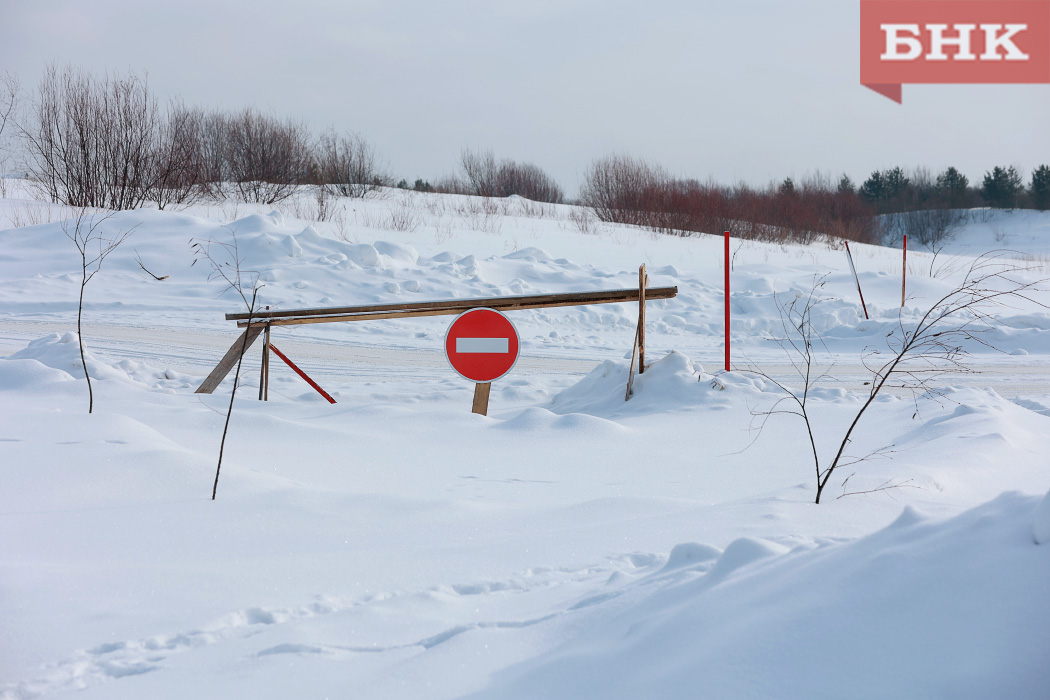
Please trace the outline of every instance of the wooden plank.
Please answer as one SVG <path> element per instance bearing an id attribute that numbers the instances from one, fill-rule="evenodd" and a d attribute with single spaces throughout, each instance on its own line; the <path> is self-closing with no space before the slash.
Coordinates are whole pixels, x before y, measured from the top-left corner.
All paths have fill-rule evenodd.
<path id="1" fill-rule="evenodd" d="M 636 333 L 632 353 L 625 396 L 625 402 L 631 398 L 634 378 L 634 374 L 639 347 L 639 327 L 636 327 Z"/>
<path id="2" fill-rule="evenodd" d="M 261 320 L 297 317 L 334 316 L 343 316 L 377 312 L 409 311 L 429 309 L 466 309 L 482 307 L 501 309 L 519 304 L 556 306 L 569 305 L 560 302 L 572 301 L 577 305 L 597 303 L 613 303 L 634 301 L 638 299 L 638 289 L 623 289 L 536 295 L 525 295 L 464 299 L 452 299 L 423 302 L 411 302 L 345 307 L 335 307 L 259 312 L 253 314 L 250 318 Z M 647 295 L 650 299 L 673 298 L 677 293 L 677 287 L 665 287 L 648 290 Z M 248 313 L 226 313 L 226 319 L 242 321 L 249 318 Z"/>
<path id="3" fill-rule="evenodd" d="M 264 327 L 253 325 L 238 337 L 214 369 L 205 379 L 194 393 L 211 394 L 215 390 L 236 364 L 242 353 L 247 351 L 262 332 Z"/>
<path id="4" fill-rule="evenodd" d="M 529 303 L 517 302 L 509 304 L 496 304 L 490 299 L 463 300 L 474 305 L 466 306 L 427 308 L 414 308 L 407 310 L 296 318 L 280 318 L 267 321 L 252 322 L 252 327 L 261 327 L 268 324 L 275 326 L 286 325 L 301 325 L 317 323 L 344 322 L 447 315 L 457 315 L 466 309 L 482 306 L 503 311 L 522 310 L 635 301 L 639 299 L 639 290 L 627 290 L 630 294 L 630 298 L 591 299 L 583 300 L 569 299 L 556 302 L 535 302 Z M 646 299 L 663 299 L 672 298 L 677 295 L 677 287 L 646 289 Z M 248 325 L 247 321 L 238 321 L 238 327 L 244 327 Z"/>
<path id="5" fill-rule="evenodd" d="M 491 387 L 491 383 L 486 382 L 482 383 L 476 383 L 472 409 L 473 413 L 487 416 L 487 412 Z"/>
<path id="6" fill-rule="evenodd" d="M 269 360 L 270 340 L 270 327 L 268 323 L 264 328 L 262 355 L 261 363 L 260 396 L 260 401 L 268 401 Z"/>
<path id="7" fill-rule="evenodd" d="M 638 318 L 639 374 L 644 373 L 645 369 L 645 312 L 646 290 L 648 279 L 645 268 L 644 262 L 639 268 L 639 313 Z"/>

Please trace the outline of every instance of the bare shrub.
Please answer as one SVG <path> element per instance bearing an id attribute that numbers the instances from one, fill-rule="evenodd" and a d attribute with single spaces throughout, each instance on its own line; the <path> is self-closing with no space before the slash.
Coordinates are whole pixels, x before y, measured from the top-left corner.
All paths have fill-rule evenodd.
<path id="1" fill-rule="evenodd" d="M 615 155 L 595 160 L 586 171 L 580 194 L 580 202 L 593 210 L 597 217 L 603 221 L 643 226 L 649 225 L 653 219 L 652 215 L 651 196 L 671 179 L 661 167 L 626 155 Z"/>
<path id="2" fill-rule="evenodd" d="M 225 127 L 226 149 L 226 162 L 229 168 L 229 177 L 245 202 L 273 204 L 289 197 L 298 185 L 306 181 L 311 165 L 310 135 L 303 124 L 290 120 L 282 121 L 271 115 L 263 114 L 251 108 L 247 108 L 227 121 Z"/>
<path id="3" fill-rule="evenodd" d="M 114 213 L 102 214 L 92 213 L 86 208 L 80 208 L 75 217 L 62 223 L 63 231 L 77 249 L 81 266 L 81 275 L 78 301 L 77 328 L 79 351 L 89 394 L 89 414 L 93 412 L 93 392 L 90 375 L 86 361 L 82 331 L 82 322 L 85 290 L 88 284 L 100 270 L 104 261 L 133 232 L 133 228 L 107 232 L 107 223 Z"/>
<path id="4" fill-rule="evenodd" d="M 573 207 L 570 211 L 568 217 L 580 233 L 590 235 L 596 232 L 596 218 L 590 209 L 583 207 Z"/>
<path id="5" fill-rule="evenodd" d="M 771 339 L 783 349 L 797 376 L 797 381 L 791 385 L 777 380 L 757 368 L 749 368 L 778 387 L 785 395 L 771 409 L 756 412 L 759 433 L 771 415 L 786 414 L 801 418 L 812 455 L 818 505 L 831 477 L 840 469 L 889 453 L 891 445 L 860 456 L 850 456 L 846 454 L 868 409 L 886 386 L 909 390 L 915 395 L 938 392 L 933 382 L 948 373 L 972 372 L 967 346 L 975 343 L 991 348 L 987 335 L 995 322 L 991 314 L 1015 300 L 1033 301 L 1032 293 L 1043 290 L 1044 280 L 1025 282 L 1014 275 L 1022 269 L 992 252 L 973 261 L 959 284 L 939 298 L 914 324 L 899 320 L 896 328 L 885 337 L 885 348 L 872 348 L 866 351 L 862 363 L 870 373 L 867 394 L 860 406 L 853 414 L 845 431 L 833 441 L 834 452 L 829 459 L 822 459 L 817 437 L 820 431 L 808 409 L 808 398 L 818 379 L 829 375 L 816 369 L 814 350 L 823 342 L 813 325 L 814 311 L 823 300 L 821 294 L 822 280 L 818 280 L 808 295 L 799 295 L 786 305 L 778 299 L 783 335 Z M 853 493 L 867 493 L 906 486 L 907 481 L 891 481 L 874 488 Z M 850 495 L 845 489 L 852 474 L 843 482 L 843 495 Z"/>
<path id="6" fill-rule="evenodd" d="M 0 80 L 0 197 L 7 197 L 7 150 L 4 138 L 5 131 L 10 131 L 7 127 L 17 115 L 21 95 L 19 82 L 16 77 L 7 72 Z"/>
<path id="7" fill-rule="evenodd" d="M 206 178 L 207 170 L 205 159 L 205 128 L 206 118 L 203 110 L 187 108 L 181 101 L 173 100 L 169 103 L 166 118 L 158 129 L 156 162 L 157 172 L 151 183 L 150 198 L 162 210 L 171 205 L 188 205 L 198 200 L 209 190 Z"/>
<path id="8" fill-rule="evenodd" d="M 39 85 L 37 96 L 31 108 L 30 123 L 22 128 L 30 176 L 53 201 L 80 207 L 131 209 L 143 205 L 159 173 L 156 145 L 159 125 L 159 110 L 145 80 L 134 74 L 96 78 L 90 74 L 68 67 L 61 71 L 50 65 Z"/>
<path id="9" fill-rule="evenodd" d="M 390 185 L 390 178 L 380 167 L 376 153 L 372 145 L 357 134 L 350 133 L 338 134 L 330 129 L 319 137 L 316 149 L 316 169 L 321 185 L 329 188 L 337 194 L 348 197 L 364 197 L 376 192 L 382 187 Z"/>
<path id="10" fill-rule="evenodd" d="M 717 233 L 730 229 L 738 237 L 776 242 L 792 241 L 806 243 L 830 236 L 872 243 L 876 237 L 870 208 L 847 188 L 832 189 L 829 178 L 818 174 L 796 185 L 790 178 L 760 190 L 744 184 L 733 188 L 673 178 L 661 168 L 623 154 L 596 160 L 586 172 L 581 190 L 581 203 L 592 208 L 600 220 L 642 226 L 658 232 L 684 235 L 693 232 Z"/>
<path id="11" fill-rule="evenodd" d="M 507 159 L 497 161 L 492 151 L 476 152 L 464 149 L 460 157 L 460 175 L 439 182 L 434 188 L 438 191 L 471 194 L 484 197 L 506 197 L 514 195 L 539 202 L 556 203 L 563 201 L 564 194 L 557 182 L 536 165 L 529 163 L 520 163 Z"/>
<path id="12" fill-rule="evenodd" d="M 416 230 L 421 223 L 421 219 L 410 197 L 404 197 L 391 207 L 385 228 L 392 230 L 403 232 L 412 232 Z"/>
<path id="13" fill-rule="evenodd" d="M 241 299 L 248 316 L 247 320 L 249 324 L 253 321 L 254 312 L 257 308 L 258 294 L 261 288 L 258 272 L 244 270 L 235 231 L 231 229 L 228 241 L 209 239 L 202 241 L 191 241 L 191 247 L 194 257 L 193 265 L 202 260 L 207 262 L 213 270 L 208 280 L 221 280 L 226 286 L 223 292 L 231 290 Z M 247 326 L 242 336 L 242 344 L 236 367 L 230 399 L 226 412 L 224 426 L 219 448 L 216 473 L 213 485 L 212 500 L 216 499 L 218 484 L 226 439 L 228 434 L 236 393 L 239 386 L 243 359 L 248 348 L 251 328 Z"/>
<path id="14" fill-rule="evenodd" d="M 16 77 L 10 73 L 5 73 L 0 80 L 0 146 L 2 142 L 3 135 L 8 124 L 16 114 L 20 96 L 20 84 Z"/>

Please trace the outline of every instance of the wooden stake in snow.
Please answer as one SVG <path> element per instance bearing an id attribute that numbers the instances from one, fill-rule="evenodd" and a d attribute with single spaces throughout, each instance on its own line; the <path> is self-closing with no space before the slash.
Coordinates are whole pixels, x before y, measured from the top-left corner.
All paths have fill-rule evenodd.
<path id="1" fill-rule="evenodd" d="M 645 313 L 646 289 L 648 282 L 648 277 L 644 263 L 639 268 L 639 300 L 638 323 L 639 351 L 639 375 L 645 372 Z"/>
<path id="2" fill-rule="evenodd" d="M 858 292 L 866 320 L 870 318 L 869 317 L 864 300 L 859 279 L 849 247 L 847 242 L 845 242 L 845 247 L 849 264 L 857 286 Z"/>
<path id="3" fill-rule="evenodd" d="M 625 401 L 631 399 L 636 363 L 638 368 L 638 374 L 644 373 L 645 365 L 644 359 L 645 353 L 645 311 L 646 289 L 649 280 L 643 263 L 639 268 L 639 291 L 638 295 L 639 305 L 639 312 L 631 358 L 625 395 Z"/>

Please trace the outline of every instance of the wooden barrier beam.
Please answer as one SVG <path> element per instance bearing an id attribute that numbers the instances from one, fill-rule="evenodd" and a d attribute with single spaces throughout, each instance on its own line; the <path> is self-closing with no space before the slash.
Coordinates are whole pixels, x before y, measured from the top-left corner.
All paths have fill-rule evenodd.
<path id="1" fill-rule="evenodd" d="M 465 299 L 453 299 L 424 302 L 411 302 L 343 307 L 336 307 L 260 312 L 251 315 L 250 319 L 264 321 L 272 319 L 316 317 L 354 316 L 376 312 L 382 313 L 398 311 L 419 311 L 431 309 L 457 309 L 462 310 L 481 307 L 500 309 L 521 305 L 525 308 L 552 306 L 580 305 L 637 301 L 639 297 L 639 289 L 622 289 L 535 295 L 526 295 Z M 672 298 L 677 295 L 677 287 L 663 287 L 646 290 L 647 299 L 659 299 Z M 226 319 L 241 321 L 249 319 L 249 313 L 226 313 Z"/>
<path id="2" fill-rule="evenodd" d="M 556 299 L 539 300 L 535 297 L 504 297 L 458 300 L 456 306 L 434 306 L 448 302 L 435 302 L 416 305 L 384 305 L 388 307 L 409 307 L 399 310 L 353 313 L 324 316 L 281 318 L 251 322 L 252 327 L 311 324 L 316 323 L 347 322 L 447 315 L 457 315 L 467 309 L 483 307 L 506 311 L 639 301 L 641 297 L 639 289 L 615 290 L 615 296 L 600 297 L 596 294 L 610 295 L 612 292 L 584 293 L 586 298 L 579 298 L 575 294 L 553 295 L 543 295 L 549 297 L 560 297 Z M 674 298 L 677 294 L 677 287 L 649 288 L 645 292 L 645 300 Z M 238 321 L 238 327 L 248 327 L 248 321 Z"/>

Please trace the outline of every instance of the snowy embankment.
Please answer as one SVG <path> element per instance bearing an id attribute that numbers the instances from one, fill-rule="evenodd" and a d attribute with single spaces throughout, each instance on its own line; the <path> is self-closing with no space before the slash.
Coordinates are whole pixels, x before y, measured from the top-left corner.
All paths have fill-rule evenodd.
<path id="1" fill-rule="evenodd" d="M 772 383 L 742 372 L 721 373 L 720 239 L 658 237 L 628 228 L 574 223 L 567 206 L 538 212 L 514 199 L 489 212 L 467 198 L 398 195 L 367 202 L 344 201 L 342 223 L 250 207 L 119 213 L 108 223 L 136 231 L 89 287 L 85 334 L 97 408 L 89 417 L 75 334 L 76 258 L 58 220 L 0 232 L 0 433 L 0 697 L 169 698 L 204 697 L 534 698 L 625 697 L 1047 697 L 1050 689 L 1045 657 L 1050 611 L 1042 591 L 1050 570 L 1050 481 L 1050 390 L 1040 372 L 1050 355 L 1050 315 L 1038 305 L 1004 309 L 987 334 L 1006 354 L 975 349 L 977 362 L 1026 379 L 1024 397 L 1010 401 L 983 387 L 981 375 L 952 378 L 942 397 L 881 396 L 849 449 L 858 456 L 892 445 L 890 457 L 851 465 L 815 506 L 812 466 L 802 428 L 792 416 L 774 416 L 759 436 L 747 427 L 777 396 Z M 648 370 L 623 402 L 635 310 L 628 305 L 515 312 L 523 360 L 493 391 L 491 417 L 470 415 L 470 389 L 446 366 L 439 349 L 448 318 L 285 328 L 274 336 L 339 402 L 331 407 L 284 368 L 273 368 L 270 403 L 254 401 L 259 350 L 252 355 L 235 408 L 217 501 L 208 500 L 230 381 L 209 397 L 192 392 L 235 335 L 221 314 L 237 305 L 190 255 L 189 240 L 226 237 L 234 229 L 246 268 L 261 273 L 263 303 L 280 308 L 631 287 L 644 261 L 655 286 L 678 285 L 679 297 L 650 305 Z M 848 366 L 898 322 L 899 250 L 855 249 L 872 320 L 865 322 L 841 250 L 743 243 L 734 261 L 734 344 L 755 363 L 784 361 L 761 336 L 780 327 L 773 294 L 805 293 L 824 274 L 830 299 L 816 321 L 836 361 Z M 865 388 L 859 379 L 818 389 L 811 400 L 821 453 L 832 453 Z M 958 280 L 921 274 L 931 260 L 916 253 L 905 324 Z M 1023 212 L 996 219 L 1008 234 L 1050 229 L 1050 217 Z M 27 200 L 3 200 L 0 217 L 30 211 L 64 213 Z M 409 230 L 391 230 L 394 213 L 416 222 Z M 1035 249 L 1029 277 L 1048 275 Z M 894 489 L 836 499 L 890 482 Z M 959 236 L 969 246 L 981 233 L 976 227 Z"/>

